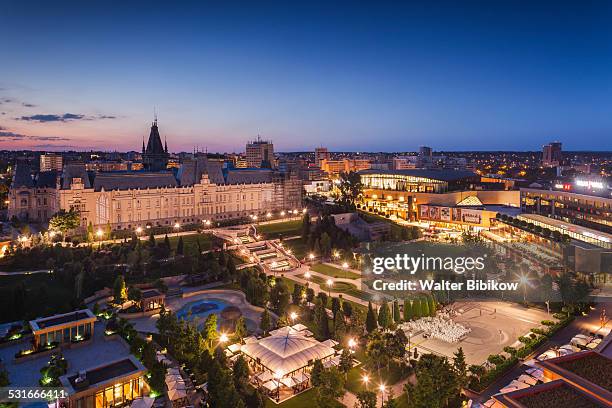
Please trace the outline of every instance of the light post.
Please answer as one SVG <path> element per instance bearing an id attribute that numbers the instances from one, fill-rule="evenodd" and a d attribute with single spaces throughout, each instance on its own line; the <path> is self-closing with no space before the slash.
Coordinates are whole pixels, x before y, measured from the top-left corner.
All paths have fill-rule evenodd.
<path id="1" fill-rule="evenodd" d="M 311 278 L 311 274 L 310 271 L 306 271 L 304 274 L 304 278 L 308 280 L 309 279 Z"/>
<path id="2" fill-rule="evenodd" d="M 348 341 L 348 346 L 351 353 L 352 355 L 355 352 L 354 349 L 356 347 L 357 343 L 354 338 L 350 338 Z"/>
<path id="3" fill-rule="evenodd" d="M 344 277 L 347 278 L 347 272 L 348 266 L 349 266 L 347 262 L 343 262 L 342 267 L 344 271 L 345 272 Z"/>
<path id="4" fill-rule="evenodd" d="M 362 377 L 362 380 L 365 385 L 366 389 L 366 391 L 367 391 L 369 387 L 368 388 L 369 382 L 369 376 L 366 374 L 365 373 Z"/>
<path id="5" fill-rule="evenodd" d="M 381 393 L 381 407 L 385 406 L 384 405 L 384 401 L 385 393 L 386 388 L 384 384 L 380 384 L 379 389 Z"/>
<path id="6" fill-rule="evenodd" d="M 99 250 L 101 247 L 101 240 L 103 235 L 103 231 L 100 229 L 99 228 L 96 232 L 96 235 L 98 239 L 99 243 Z"/>
<path id="7" fill-rule="evenodd" d="M 548 300 L 546 301 L 545 302 L 545 303 L 547 307 L 547 313 L 550 317 L 550 301 Z"/>
<path id="8" fill-rule="evenodd" d="M 138 236 L 140 236 L 140 234 L 141 234 L 143 230 L 142 231 L 142 227 L 138 226 L 135 231 Z"/>
<path id="9" fill-rule="evenodd" d="M 310 261 L 314 260 L 315 256 L 313 253 L 310 253 L 308 257 Z"/>
<path id="10" fill-rule="evenodd" d="M 219 341 L 221 344 L 226 343 L 229 339 L 228 335 L 225 333 L 221 333 Z"/>
<path id="11" fill-rule="evenodd" d="M 290 316 L 291 322 L 292 320 L 292 325 L 296 324 L 295 323 L 295 319 L 296 320 L 298 316 L 296 312 L 291 312 Z"/>
<path id="12" fill-rule="evenodd" d="M 174 228 L 176 232 L 176 235 L 177 237 L 180 229 L 180 223 L 176 222 L 174 225 Z"/>
<path id="13" fill-rule="evenodd" d="M 527 277 L 525 275 L 521 275 L 519 279 L 520 282 L 523 287 L 523 300 L 525 305 L 527 304 L 526 299 L 526 288 L 528 281 Z"/>
<path id="14" fill-rule="evenodd" d="M 333 283 L 334 283 L 332 279 L 328 279 L 327 281 L 328 289 L 328 296 L 331 297 L 331 289 L 333 285 Z"/>

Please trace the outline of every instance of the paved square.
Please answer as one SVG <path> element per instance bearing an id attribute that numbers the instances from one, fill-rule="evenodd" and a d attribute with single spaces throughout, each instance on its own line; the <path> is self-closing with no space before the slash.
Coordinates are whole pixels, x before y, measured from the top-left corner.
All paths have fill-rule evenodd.
<path id="1" fill-rule="evenodd" d="M 458 348 L 462 347 L 466 356 L 467 364 L 482 364 L 490 354 L 496 354 L 502 352 L 504 347 L 513 345 L 519 337 L 529 332 L 531 328 L 541 326 L 541 321 L 550 318 L 545 311 L 534 309 L 529 309 L 513 303 L 497 301 L 472 301 L 470 302 L 455 302 L 455 309 L 461 313 L 453 319 L 456 322 L 472 329 L 465 339 L 457 343 L 449 343 L 439 340 L 430 338 L 424 339 L 422 335 L 414 336 L 411 340 L 412 347 L 416 346 L 419 353 L 430 352 L 451 358 Z"/>

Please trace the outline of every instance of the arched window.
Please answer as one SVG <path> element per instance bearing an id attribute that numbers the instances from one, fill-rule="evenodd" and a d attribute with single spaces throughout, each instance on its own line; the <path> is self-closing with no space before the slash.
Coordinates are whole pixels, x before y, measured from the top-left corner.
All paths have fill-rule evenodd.
<path id="1" fill-rule="evenodd" d="M 108 223 L 110 219 L 108 199 L 106 195 L 100 195 L 96 201 L 96 206 L 97 224 L 104 224 Z"/>

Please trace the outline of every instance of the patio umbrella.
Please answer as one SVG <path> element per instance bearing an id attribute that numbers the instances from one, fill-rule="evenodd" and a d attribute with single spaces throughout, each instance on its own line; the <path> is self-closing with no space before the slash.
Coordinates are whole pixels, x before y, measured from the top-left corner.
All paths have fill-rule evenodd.
<path id="1" fill-rule="evenodd" d="M 264 371 L 256 376 L 257 379 L 261 382 L 265 382 L 271 379 L 272 378 L 272 374 L 268 371 Z"/>
<path id="2" fill-rule="evenodd" d="M 181 399 L 186 397 L 186 393 L 184 390 L 176 389 L 172 389 L 168 391 L 168 396 L 171 401 L 173 401 Z"/>
<path id="3" fill-rule="evenodd" d="M 153 404 L 155 399 L 154 398 L 146 397 L 147 396 L 133 400 L 132 405 L 131 403 L 131 408 L 151 408 Z"/>
<path id="4" fill-rule="evenodd" d="M 264 384 L 262 386 L 270 391 L 274 391 L 279 387 L 279 383 L 275 381 L 271 380 L 272 381 L 269 381 Z"/>

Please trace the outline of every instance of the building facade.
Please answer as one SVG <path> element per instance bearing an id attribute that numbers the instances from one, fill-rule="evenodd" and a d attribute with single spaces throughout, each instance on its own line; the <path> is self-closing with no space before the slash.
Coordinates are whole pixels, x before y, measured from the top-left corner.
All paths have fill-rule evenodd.
<path id="1" fill-rule="evenodd" d="M 239 218 L 302 207 L 302 185 L 297 173 L 291 171 L 282 172 L 271 169 L 237 169 L 220 160 L 210 159 L 204 155 L 184 160 L 179 169 L 156 171 L 135 171 L 102 173 L 88 172 L 83 164 L 65 165 L 61 173 L 52 171 L 36 173 L 23 166 L 16 166 L 15 176 L 9 192 L 9 216 L 28 221 L 47 222 L 60 209 L 75 209 L 81 214 L 81 227 L 109 225 L 114 229 L 128 229 L 149 226 L 165 226 L 177 223 L 189 223 Z M 154 169 L 166 168 L 168 158 L 162 154 L 148 155 L 148 167 Z M 154 122 L 148 146 L 153 146 L 153 150 L 145 149 L 151 153 L 161 141 Z"/>
<path id="2" fill-rule="evenodd" d="M 248 167 L 253 168 L 260 168 L 264 167 L 269 168 L 274 168 L 275 166 L 274 150 L 272 142 L 263 140 L 259 136 L 257 139 L 251 142 L 246 145 L 246 162 Z"/>
<path id="3" fill-rule="evenodd" d="M 51 153 L 41 154 L 39 162 L 39 167 L 41 172 L 54 170 L 61 171 L 63 164 L 63 160 L 62 156 L 57 154 Z"/>
<path id="4" fill-rule="evenodd" d="M 558 142 L 553 142 L 543 146 L 543 157 L 542 162 L 543 166 L 548 167 L 555 167 L 560 165 L 562 161 L 562 143 Z"/>

